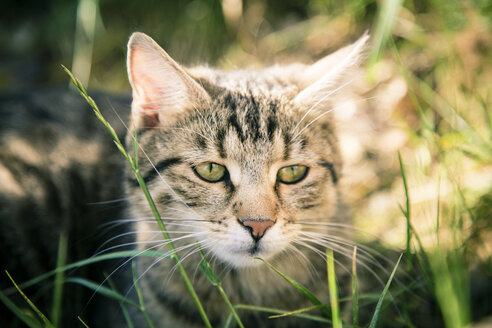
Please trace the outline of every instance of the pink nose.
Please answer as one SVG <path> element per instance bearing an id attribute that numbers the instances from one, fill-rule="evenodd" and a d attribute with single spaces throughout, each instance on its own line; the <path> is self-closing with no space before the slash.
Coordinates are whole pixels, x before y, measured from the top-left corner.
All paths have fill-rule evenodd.
<path id="1" fill-rule="evenodd" d="M 257 241 L 262 238 L 265 233 L 266 230 L 275 224 L 275 221 L 274 221 L 270 219 L 252 219 L 248 218 L 246 219 L 238 219 L 239 223 L 249 230 L 251 235 L 255 241 Z"/>

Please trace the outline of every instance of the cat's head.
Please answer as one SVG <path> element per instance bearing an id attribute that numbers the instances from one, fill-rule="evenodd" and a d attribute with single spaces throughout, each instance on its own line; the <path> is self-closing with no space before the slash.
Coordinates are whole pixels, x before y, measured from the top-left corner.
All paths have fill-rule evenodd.
<path id="1" fill-rule="evenodd" d="M 128 72 L 133 91 L 131 130 L 138 136 L 140 169 L 168 229 L 189 236 L 188 244 L 198 240 L 203 248 L 222 262 L 237 267 L 252 265 L 258 262 L 249 259 L 252 255 L 269 259 L 282 252 L 296 252 L 295 248 L 311 247 L 308 234 L 325 231 L 326 227 L 323 223 L 332 221 L 338 202 L 338 186 L 341 164 L 332 116 L 333 97 L 344 91 L 351 82 L 351 72 L 360 62 L 368 38 L 366 34 L 355 43 L 311 65 L 277 66 L 258 71 L 241 71 L 225 72 L 202 67 L 186 69 L 179 65 L 149 37 L 141 33 L 134 33 L 128 44 Z M 138 219 L 151 218 L 150 211 L 136 183 L 130 181 L 128 190 L 132 198 L 132 213 Z M 159 237 L 150 231 L 157 230 L 147 221 L 143 220 L 137 226 L 140 243 Z"/>

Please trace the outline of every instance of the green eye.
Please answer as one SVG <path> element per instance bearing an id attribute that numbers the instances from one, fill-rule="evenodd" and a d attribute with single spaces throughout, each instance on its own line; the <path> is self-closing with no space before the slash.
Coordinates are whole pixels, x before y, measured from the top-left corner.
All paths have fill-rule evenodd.
<path id="1" fill-rule="evenodd" d="M 303 165 L 290 165 L 292 166 L 287 166 L 282 168 L 278 171 L 277 176 L 278 181 L 288 184 L 293 184 L 299 182 L 303 179 L 304 179 L 307 174 L 309 168 Z"/>
<path id="2" fill-rule="evenodd" d="M 219 181 L 225 176 L 226 172 L 226 168 L 223 166 L 216 163 L 211 162 L 207 162 L 198 165 L 194 167 L 194 169 L 198 176 L 204 180 L 208 182 L 217 182 Z"/>

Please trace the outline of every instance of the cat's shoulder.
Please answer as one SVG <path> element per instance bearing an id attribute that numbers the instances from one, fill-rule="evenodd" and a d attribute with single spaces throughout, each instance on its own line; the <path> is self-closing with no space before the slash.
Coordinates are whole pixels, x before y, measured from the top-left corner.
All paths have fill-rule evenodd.
<path id="1" fill-rule="evenodd" d="M 97 120 L 86 101 L 76 92 L 67 88 L 48 88 L 50 89 L 28 90 L 0 94 L 0 134 L 9 131 L 16 131 L 20 133 L 29 133 L 33 128 L 48 124 L 54 124 L 61 129 L 66 129 L 71 133 L 88 133 L 88 128 L 98 128 Z M 107 93 L 96 92 L 90 94 L 100 106 L 100 108 L 119 132 L 124 133 L 124 127 L 122 122 L 126 121 L 130 111 L 131 98 L 127 96 Z"/>

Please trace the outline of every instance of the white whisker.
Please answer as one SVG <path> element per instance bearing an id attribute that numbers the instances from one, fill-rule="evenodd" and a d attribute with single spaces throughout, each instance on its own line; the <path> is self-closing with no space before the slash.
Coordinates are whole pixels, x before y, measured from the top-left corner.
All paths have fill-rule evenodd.
<path id="1" fill-rule="evenodd" d="M 171 187 L 157 169 L 141 145 L 137 142 L 137 145 L 139 149 L 140 149 L 155 172 L 156 172 L 160 179 L 179 201 L 193 213 L 199 216 L 193 209 L 189 207 L 186 203 Z M 135 138 L 135 137 L 131 132 L 130 130 L 113 107 L 113 110 L 127 131 L 128 135 L 132 136 L 131 137 L 131 138 Z"/>
<path id="2" fill-rule="evenodd" d="M 304 130 L 305 130 L 315 122 L 324 116 L 336 109 L 338 107 L 333 107 L 325 111 L 316 117 L 301 129 L 293 138 L 294 141 Z M 364 102 L 372 98 L 376 98 L 374 97 L 370 97 L 368 98 L 361 99 L 357 101 L 355 102 L 357 103 Z"/>
<path id="3" fill-rule="evenodd" d="M 314 104 L 310 107 L 299 121 L 292 131 L 294 133 L 302 122 L 307 116 L 310 112 L 314 110 L 318 105 L 328 97 L 335 93 L 336 92 L 342 89 L 346 86 L 353 82 L 353 79 L 351 80 L 329 92 L 322 97 Z M 292 139 L 295 140 L 297 136 L 300 132 Z"/>

